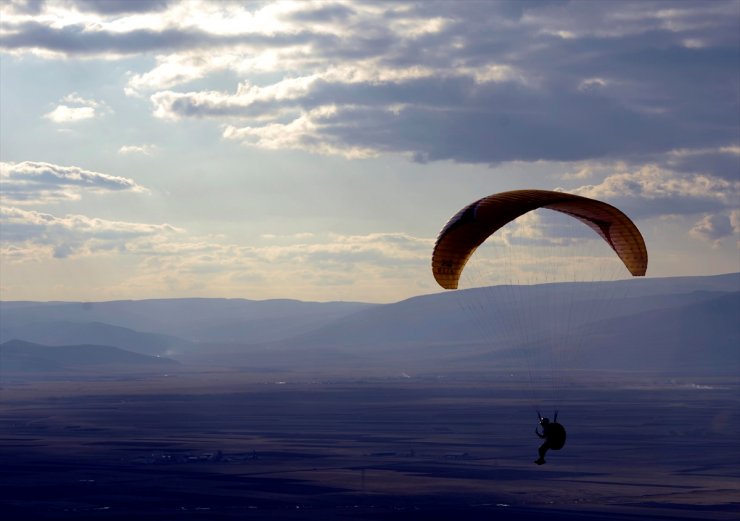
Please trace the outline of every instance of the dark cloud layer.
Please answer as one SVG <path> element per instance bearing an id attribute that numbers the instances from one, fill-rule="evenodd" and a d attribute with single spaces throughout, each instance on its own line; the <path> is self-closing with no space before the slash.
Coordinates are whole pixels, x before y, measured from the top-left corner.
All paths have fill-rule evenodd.
<path id="1" fill-rule="evenodd" d="M 740 42 L 738 24 L 740 4 L 737 0 L 705 2 L 672 1 L 600 2 L 556 0 L 529 2 L 360 2 L 298 3 L 296 9 L 276 15 L 284 26 L 264 32 L 215 31 L 218 24 L 169 23 L 166 29 L 140 28 L 122 32 L 99 26 L 70 25 L 59 27 L 37 21 L 6 21 L 2 47 L 17 52 L 42 49 L 75 57 L 155 53 L 165 65 L 167 55 L 189 57 L 209 74 L 208 58 L 221 51 L 235 56 L 235 68 L 248 80 L 243 63 L 267 51 L 281 51 L 273 72 L 285 78 L 315 77 L 298 92 L 247 97 L 242 94 L 162 91 L 178 81 L 171 73 L 158 89 L 157 74 L 150 74 L 135 87 L 152 90 L 157 115 L 176 118 L 205 117 L 234 120 L 252 137 L 292 118 L 309 120 L 311 131 L 288 140 L 290 146 L 341 153 L 344 148 L 403 153 L 422 161 L 449 160 L 471 163 L 493 163 L 512 161 L 654 158 L 676 149 L 708 150 L 703 157 L 695 156 L 676 162 L 679 169 L 697 169 L 732 179 L 732 160 L 711 151 L 739 144 Z M 112 18 L 133 11 L 161 10 L 177 2 L 139 2 L 76 0 L 77 8 Z M 254 3 L 243 6 L 252 13 L 267 4 Z M 210 4 L 231 9 L 240 4 Z M 183 81 L 201 76 L 182 74 Z"/>
<path id="2" fill-rule="evenodd" d="M 430 160 L 452 159 L 463 162 L 493 162 L 516 160 L 576 160 L 662 151 L 677 147 L 695 146 L 698 141 L 694 126 L 682 124 L 680 115 L 658 116 L 642 113 L 622 106 L 613 99 L 564 91 L 536 92 L 514 83 L 447 88 L 452 81 L 435 87 L 436 80 L 422 82 L 418 85 L 394 86 L 394 90 L 406 90 L 396 100 L 410 105 L 394 113 L 380 111 L 370 100 L 385 98 L 385 89 L 369 85 L 360 108 L 356 102 L 335 114 L 319 120 L 322 132 L 353 145 L 365 145 L 384 150 L 403 151 L 410 150 Z M 700 137 L 706 144 L 731 142 L 733 125 L 731 120 L 717 126 L 724 127 Z M 337 100 L 342 98 L 345 86 L 337 86 Z M 315 96 L 331 100 L 333 94 L 326 92 Z M 330 92 L 335 86 L 325 86 Z"/>
<path id="3" fill-rule="evenodd" d="M 20 24 L 8 26 L 9 31 L 0 42 L 0 48 L 12 51 L 27 49 L 41 49 L 81 57 L 110 54 L 115 55 L 130 55 L 149 52 L 173 52 L 208 47 L 216 48 L 240 45 L 246 45 L 259 48 L 291 46 L 304 44 L 323 39 L 304 32 L 282 35 L 216 35 L 192 28 L 155 30 L 149 29 L 136 29 L 124 33 L 102 30 L 92 30 L 81 24 L 68 25 L 59 29 L 37 22 L 25 22 Z"/>
<path id="4" fill-rule="evenodd" d="M 89 12 L 110 15 L 135 13 L 156 12 L 166 9 L 169 4 L 174 3 L 169 0 L 5 0 L 8 4 L 9 9 L 11 9 L 15 12 L 26 14 L 39 14 L 48 6 L 54 4 L 73 7 L 82 12 Z"/>
<path id="5" fill-rule="evenodd" d="M 109 15 L 112 14 L 135 13 L 154 12 L 165 10 L 171 2 L 168 0 L 73 0 L 75 5 L 82 11 L 92 12 Z"/>
<path id="6" fill-rule="evenodd" d="M 740 152 L 721 151 L 707 151 L 678 157 L 668 162 L 668 164 L 672 169 L 682 172 L 703 172 L 720 178 L 731 179 L 736 179 L 740 178 Z"/>
<path id="7" fill-rule="evenodd" d="M 306 9 L 291 13 L 288 18 L 298 22 L 306 23 L 317 22 L 342 22 L 347 20 L 356 12 L 348 6 L 337 4 L 334 5 L 319 5 L 317 8 L 312 5 L 308 5 Z"/>

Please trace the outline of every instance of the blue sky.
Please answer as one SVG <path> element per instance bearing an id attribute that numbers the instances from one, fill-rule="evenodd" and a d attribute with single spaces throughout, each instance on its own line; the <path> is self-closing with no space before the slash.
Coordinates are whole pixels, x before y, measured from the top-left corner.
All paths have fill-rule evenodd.
<path id="1" fill-rule="evenodd" d="M 389 302 L 438 290 L 428 265 L 436 233 L 459 208 L 487 194 L 518 188 L 560 189 L 604 200 L 626 211 L 643 231 L 650 253 L 649 276 L 716 274 L 739 270 L 740 208 L 740 1 L 352 2 L 348 1 L 250 2 L 79 0 L 9 0 L 0 12 L 0 175 L 2 198 L 0 289 L 4 300 L 100 300 L 195 296 Z"/>

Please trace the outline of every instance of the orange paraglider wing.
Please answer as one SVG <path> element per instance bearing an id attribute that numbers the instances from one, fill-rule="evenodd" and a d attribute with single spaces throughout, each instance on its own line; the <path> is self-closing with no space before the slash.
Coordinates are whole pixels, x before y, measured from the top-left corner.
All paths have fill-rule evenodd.
<path id="1" fill-rule="evenodd" d="M 432 268 L 435 279 L 444 289 L 456 289 L 461 274 L 468 260 L 478 247 L 490 236 L 505 225 L 528 212 L 541 208 L 545 208 L 569 215 L 588 225 L 609 244 L 633 276 L 644 276 L 647 268 L 648 255 L 643 237 L 634 223 L 619 209 L 601 201 L 562 192 L 539 190 L 517 190 L 490 195 L 467 206 L 450 219 L 437 238 L 432 257 Z"/>

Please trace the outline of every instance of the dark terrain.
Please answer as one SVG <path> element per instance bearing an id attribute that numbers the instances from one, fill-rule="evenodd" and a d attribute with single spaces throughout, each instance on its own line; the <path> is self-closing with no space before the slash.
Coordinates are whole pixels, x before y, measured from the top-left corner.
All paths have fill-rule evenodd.
<path id="1" fill-rule="evenodd" d="M 4 519 L 296 519 L 319 520 L 362 519 L 591 519 L 628 520 L 737 519 L 740 511 L 740 453 L 736 447 L 740 428 L 740 389 L 737 378 L 674 378 L 631 373 L 575 375 L 560 393 L 560 418 L 568 430 L 568 443 L 562 451 L 548 454 L 547 465 L 536 467 L 535 413 L 526 381 L 508 373 L 402 375 L 389 378 L 365 376 L 358 379 L 233 372 L 127 376 L 101 381 L 92 378 L 5 383 L 0 393 L 0 463 L 2 470 L 0 509 Z"/>
<path id="2" fill-rule="evenodd" d="M 727 275 L 509 287 L 497 286 L 419 296 L 392 304 L 204 299 L 83 302 L 0 302 L 0 517 L 11 520 L 173 520 L 177 519 L 364 520 L 592 519 L 611 520 L 740 520 L 740 326 L 740 273 Z M 534 465 L 540 440 L 534 435 L 537 406 L 548 416 L 558 409 L 569 436 L 564 450 L 548 454 L 546 466 Z"/>

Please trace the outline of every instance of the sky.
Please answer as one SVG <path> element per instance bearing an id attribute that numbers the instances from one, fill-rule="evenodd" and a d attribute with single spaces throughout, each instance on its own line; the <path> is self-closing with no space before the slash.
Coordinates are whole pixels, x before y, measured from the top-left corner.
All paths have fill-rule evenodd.
<path id="1" fill-rule="evenodd" d="M 561 190 L 603 200 L 625 211 L 643 232 L 650 255 L 649 276 L 706 275 L 740 271 L 740 1 L 437 1 L 407 2 L 345 1 L 5 0 L 0 8 L 0 292 L 2 300 L 104 300 L 191 297 L 387 302 L 440 291 L 431 274 L 430 260 L 435 238 L 448 219 L 466 204 L 492 193 L 523 188 Z M 518 226 L 531 236 L 546 228 L 535 215 Z"/>

